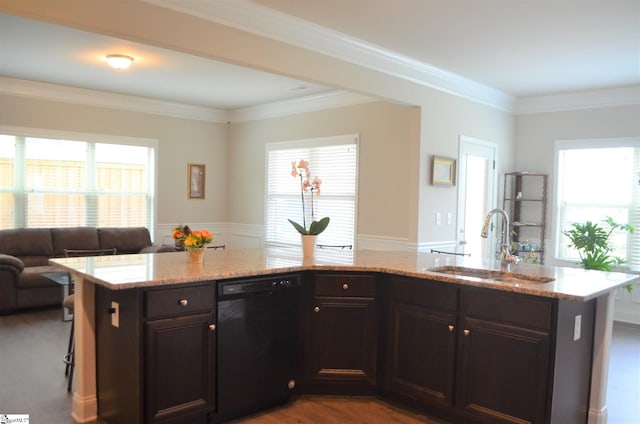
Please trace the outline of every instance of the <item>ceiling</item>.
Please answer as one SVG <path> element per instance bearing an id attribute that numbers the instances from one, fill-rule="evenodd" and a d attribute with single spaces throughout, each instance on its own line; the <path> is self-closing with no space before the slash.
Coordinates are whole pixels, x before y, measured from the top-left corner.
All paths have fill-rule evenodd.
<path id="1" fill-rule="evenodd" d="M 261 16 L 285 17 L 296 24 L 305 21 L 335 37 L 370 46 L 384 52 L 450 72 L 516 97 L 544 95 L 579 91 L 640 85 L 640 0 L 343 0 L 303 1 L 281 0 L 144 0 L 163 6 L 174 7 L 203 16 L 214 16 L 221 4 L 246 7 L 260 11 Z M 138 96 L 219 109 L 231 110 L 331 91 L 329 87 L 248 69 L 191 55 L 41 22 L 0 14 L 0 76 L 31 80 Z M 107 68 L 104 57 L 108 53 L 127 53 L 137 58 L 130 70 L 117 72 Z"/>

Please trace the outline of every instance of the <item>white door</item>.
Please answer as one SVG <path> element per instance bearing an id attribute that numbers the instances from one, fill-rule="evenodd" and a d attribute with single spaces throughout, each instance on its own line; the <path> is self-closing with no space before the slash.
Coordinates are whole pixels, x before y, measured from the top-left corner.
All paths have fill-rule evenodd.
<path id="1" fill-rule="evenodd" d="M 468 137 L 460 136 L 458 209 L 457 222 L 458 252 L 468 254 L 476 258 L 486 258 L 490 256 L 491 249 L 480 235 L 483 221 L 488 211 L 494 207 L 495 203 L 495 186 L 496 182 L 495 169 L 497 146 L 493 143 L 488 142 Z"/>

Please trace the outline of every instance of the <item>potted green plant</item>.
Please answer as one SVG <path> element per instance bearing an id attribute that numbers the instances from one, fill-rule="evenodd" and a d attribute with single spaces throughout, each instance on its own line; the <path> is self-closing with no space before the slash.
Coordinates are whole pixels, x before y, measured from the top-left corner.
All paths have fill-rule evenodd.
<path id="1" fill-rule="evenodd" d="M 580 257 L 580 261 L 584 269 L 588 269 L 606 271 L 611 271 L 612 267 L 624 263 L 623 259 L 612 254 L 613 248 L 610 246 L 609 239 L 612 233 L 616 230 L 628 231 L 633 234 L 636 230 L 632 225 L 616 223 L 612 218 L 607 216 L 603 222 L 607 224 L 608 229 L 602 227 L 596 223 L 589 221 L 582 223 L 573 223 L 571 229 L 563 231 L 563 234 L 569 238 L 571 242 L 568 246 L 577 250 Z M 633 286 L 629 284 L 624 287 L 630 292 Z"/>

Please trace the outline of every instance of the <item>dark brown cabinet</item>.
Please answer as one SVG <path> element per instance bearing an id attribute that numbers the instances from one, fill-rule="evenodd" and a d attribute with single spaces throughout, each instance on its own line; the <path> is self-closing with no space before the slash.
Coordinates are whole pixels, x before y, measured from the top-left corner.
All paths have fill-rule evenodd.
<path id="1" fill-rule="evenodd" d="M 390 287 L 385 394 L 393 398 L 444 416 L 453 422 L 470 423 L 585 423 L 588 404 L 591 349 L 595 302 L 579 303 L 486 289 L 454 286 L 427 280 L 393 276 L 389 281 Z M 581 320 L 580 334 L 573 333 L 575 319 Z"/>
<path id="2" fill-rule="evenodd" d="M 144 380 L 145 414 L 147 422 L 202 422 L 206 420 L 207 414 L 215 409 L 215 323 L 215 287 L 211 284 L 201 286 L 150 291 L 145 294 L 146 317 L 154 318 L 146 321 L 144 328 L 145 341 L 144 352 L 145 376 Z"/>
<path id="3" fill-rule="evenodd" d="M 304 291 L 307 297 L 303 303 L 303 316 L 307 325 L 307 331 L 303 331 L 303 385 L 308 392 L 327 393 L 374 393 L 376 384 L 377 324 L 375 295 L 376 287 L 376 279 L 374 275 L 351 274 L 329 274 L 319 273 L 308 282 Z"/>
<path id="4" fill-rule="evenodd" d="M 215 410 L 215 286 L 212 282 L 185 287 L 144 290 L 139 289 L 110 291 L 100 287 L 96 288 L 96 335 L 101 341 L 97 350 L 97 383 L 100 417 L 104 423 L 205 423 L 209 414 Z M 113 325 L 113 302 L 118 308 L 118 326 Z"/>
<path id="5" fill-rule="evenodd" d="M 179 422 L 184 422 L 191 415 L 196 422 L 204 422 L 206 415 L 214 409 L 215 401 L 214 384 L 215 380 L 214 343 L 212 316 L 208 313 L 149 321 L 145 325 L 145 397 L 146 415 L 149 422 L 169 422 L 173 417 Z"/>
<path id="6" fill-rule="evenodd" d="M 544 423 L 546 419 L 547 396 L 549 376 L 550 332 L 553 308 L 551 302 L 531 297 L 500 292 L 492 293 L 485 290 L 462 289 L 461 294 L 461 316 L 458 334 L 458 361 L 455 406 L 487 423 Z"/>
<path id="7" fill-rule="evenodd" d="M 386 391 L 395 396 L 412 400 L 419 404 L 430 405 L 451 406 L 453 401 L 453 391 L 455 356 L 455 335 L 457 300 L 457 289 L 428 281 L 405 278 L 392 278 L 391 283 L 391 299 L 388 323 L 389 328 L 387 358 L 388 358 Z"/>
<path id="8" fill-rule="evenodd" d="M 298 304 L 300 321 L 298 355 L 300 366 L 296 375 L 298 393 L 357 395 L 379 394 L 455 423 L 508 423 L 585 423 L 587 418 L 595 320 L 595 300 L 577 302 L 411 277 L 367 273 L 318 271 L 303 273 L 301 289 L 288 307 Z M 172 287 L 112 290 L 96 285 L 96 356 L 98 411 L 102 423 L 204 423 L 216 417 L 216 389 L 216 282 L 200 282 Z M 114 323 L 114 303 L 119 315 Z"/>

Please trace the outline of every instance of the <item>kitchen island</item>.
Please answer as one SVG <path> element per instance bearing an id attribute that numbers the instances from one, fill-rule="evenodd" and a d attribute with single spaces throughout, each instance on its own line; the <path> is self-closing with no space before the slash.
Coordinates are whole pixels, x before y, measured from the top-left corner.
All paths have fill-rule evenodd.
<path id="1" fill-rule="evenodd" d="M 619 286 L 637 281 L 637 275 L 585 271 L 580 269 L 529 265 L 517 265 L 512 268 L 515 273 L 549 278 L 549 282 L 528 283 L 520 279 L 487 279 L 480 275 L 457 275 L 450 272 L 451 266 L 496 271 L 500 263 L 472 261 L 468 258 L 415 252 L 349 251 L 318 251 L 315 259 L 303 259 L 298 249 L 231 249 L 222 251 L 208 251 L 203 265 L 189 263 L 183 252 L 157 254 L 55 259 L 50 262 L 72 273 L 76 284 L 76 380 L 72 415 L 77 422 L 89 422 L 100 414 L 104 420 L 109 413 L 98 406 L 99 401 L 106 404 L 111 393 L 98 394 L 96 380 L 96 352 L 103 343 L 95 324 L 106 311 L 96 311 L 96 292 L 107 292 L 122 300 L 124 294 L 180 288 L 205 287 L 226 280 L 299 273 L 310 281 L 309 302 L 322 301 L 325 305 L 342 306 L 335 299 L 347 300 L 374 318 L 380 318 L 381 336 L 368 341 L 381 354 L 373 356 L 373 372 L 361 371 L 332 375 L 323 371 L 320 378 L 301 376 L 302 389 L 335 391 L 346 375 L 357 376 L 358 384 L 350 385 L 347 391 L 369 386 L 373 392 L 401 400 L 416 400 L 417 396 L 402 390 L 401 379 L 394 380 L 392 349 L 378 346 L 394 338 L 390 317 L 396 312 L 399 321 L 406 316 L 416 316 L 411 294 L 414 286 L 424 281 L 424 287 L 432 286 L 436 294 L 446 292 L 443 303 L 453 305 L 443 316 L 451 316 L 452 322 L 446 326 L 453 337 L 449 343 L 457 349 L 458 365 L 451 359 L 451 369 L 468 369 L 470 357 L 460 354 L 460 347 L 466 344 L 465 334 L 502 334 L 506 323 L 513 329 L 513 317 L 498 317 L 499 332 L 493 323 L 497 319 L 481 320 L 483 312 L 474 312 L 475 299 L 485 299 L 489 309 L 496 298 L 511 302 L 510 295 L 521 308 L 513 310 L 513 315 L 524 315 L 542 305 L 544 319 L 532 326 L 526 322 L 516 329 L 517 340 L 535 340 L 535 349 L 557 352 L 566 343 L 570 349 L 572 340 L 561 340 L 556 332 L 570 330 L 570 338 L 589 342 L 588 360 L 594 371 L 590 373 L 591 387 L 586 415 L 591 423 L 606 422 L 605 388 L 612 315 L 611 292 Z M 353 276 L 359 274 L 375 281 L 374 289 L 351 298 L 318 289 L 322 284 L 331 284 L 332 278 L 342 275 Z M 113 328 L 139 327 L 137 323 L 127 322 L 127 310 L 109 310 L 109 319 Z M 556 410 L 544 405 L 535 410 L 541 412 L 529 422 L 552 422 Z M 554 369 L 562 362 L 561 355 L 555 355 L 541 364 L 552 371 L 546 385 L 553 384 Z M 446 384 L 473 390 L 469 382 L 455 381 Z M 472 402 L 460 409 L 464 413 L 475 413 Z M 450 387 L 443 396 L 446 400 L 456 389 Z M 555 396 L 551 388 L 543 398 Z M 432 304 L 438 313 L 443 311 L 438 304 Z M 314 347 L 309 343 L 302 343 L 304 349 Z M 458 334 L 458 324 L 466 330 Z M 394 291 L 389 287 L 407 287 Z M 458 400 L 464 393 L 455 392 Z M 596 315 L 589 324 L 590 313 Z M 370 301 L 374 314 L 365 301 Z M 302 313 L 302 326 L 307 321 Z M 144 373 L 144 363 L 138 368 Z M 562 383 L 556 380 L 555 389 Z M 505 415 L 504 422 L 512 422 Z"/>

